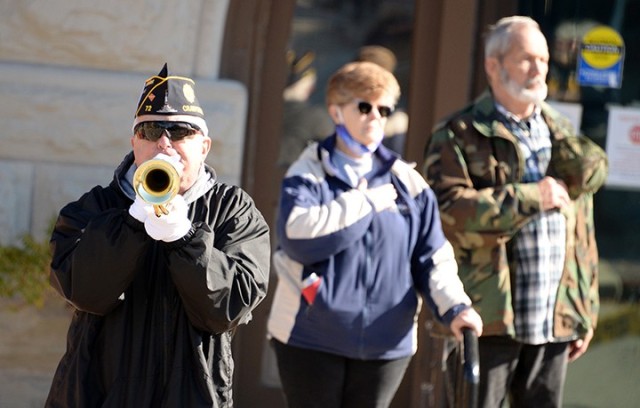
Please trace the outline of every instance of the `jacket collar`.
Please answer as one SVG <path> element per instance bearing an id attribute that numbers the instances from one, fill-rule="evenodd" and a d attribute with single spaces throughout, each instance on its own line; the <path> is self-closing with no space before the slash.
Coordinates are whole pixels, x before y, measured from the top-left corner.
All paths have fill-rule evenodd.
<path id="1" fill-rule="evenodd" d="M 508 131 L 504 125 L 498 118 L 499 113 L 497 109 L 491 93 L 488 89 L 480 95 L 474 102 L 470 110 L 470 116 L 473 118 L 472 125 L 479 133 L 487 137 L 494 137 L 496 136 L 515 141 L 514 136 Z"/>
<path id="2" fill-rule="evenodd" d="M 515 139 L 498 118 L 498 112 L 490 90 L 486 90 L 474 102 L 470 110 L 474 128 L 481 134 L 487 137 L 492 137 L 496 136 L 509 139 Z M 547 103 L 543 101 L 539 105 L 541 113 L 549 128 L 551 134 L 554 139 L 560 139 L 575 133 L 569 121 Z"/>
<path id="3" fill-rule="evenodd" d="M 317 144 L 317 158 L 322 164 L 324 170 L 329 176 L 337 177 L 338 173 L 337 168 L 333 165 L 332 158 L 336 153 L 336 135 L 335 133 Z M 392 167 L 394 162 L 400 157 L 397 154 L 386 147 L 382 143 L 373 154 L 382 164 L 381 168 L 381 172 L 387 172 Z"/>

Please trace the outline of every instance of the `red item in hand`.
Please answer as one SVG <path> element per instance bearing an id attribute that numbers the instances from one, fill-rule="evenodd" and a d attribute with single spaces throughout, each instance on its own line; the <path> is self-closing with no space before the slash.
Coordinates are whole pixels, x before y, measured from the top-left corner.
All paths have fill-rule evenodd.
<path id="1" fill-rule="evenodd" d="M 321 283 L 321 278 L 314 273 L 313 273 L 306 278 L 305 278 L 302 284 L 302 294 L 305 299 L 309 305 L 312 305 L 314 301 Z"/>

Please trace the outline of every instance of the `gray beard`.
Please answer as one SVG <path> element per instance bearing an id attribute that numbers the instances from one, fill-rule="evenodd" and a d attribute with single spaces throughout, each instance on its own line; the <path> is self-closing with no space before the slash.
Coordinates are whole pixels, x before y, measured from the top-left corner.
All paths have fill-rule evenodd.
<path id="1" fill-rule="evenodd" d="M 502 69 L 500 75 L 500 80 L 506 91 L 510 96 L 519 101 L 525 103 L 532 103 L 537 104 L 545 100 L 547 96 L 548 90 L 546 83 L 542 83 L 542 88 L 537 90 L 530 90 L 525 87 L 530 85 L 529 81 L 525 86 L 521 86 L 510 78 L 506 70 Z"/>

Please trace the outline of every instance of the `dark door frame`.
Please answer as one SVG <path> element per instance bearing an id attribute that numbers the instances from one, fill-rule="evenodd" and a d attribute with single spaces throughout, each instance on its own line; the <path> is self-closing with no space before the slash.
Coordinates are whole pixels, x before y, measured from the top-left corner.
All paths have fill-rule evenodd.
<path id="1" fill-rule="evenodd" d="M 248 96 L 248 105 L 243 165 L 242 186 L 251 196 L 269 224 L 273 225 L 281 175 L 275 172 L 283 113 L 282 94 L 286 79 L 286 61 L 285 54 L 296 0 L 231 0 L 229 4 L 220 70 L 221 78 L 234 79 L 246 85 Z M 262 382 L 261 370 L 265 347 L 266 325 L 272 293 L 278 279 L 271 271 L 269 295 L 262 305 L 256 309 L 251 323 L 238 329 L 234 341 L 233 349 L 236 366 L 234 381 L 234 405 L 239 408 L 266 407 L 285 407 L 280 389 L 266 386 Z"/>

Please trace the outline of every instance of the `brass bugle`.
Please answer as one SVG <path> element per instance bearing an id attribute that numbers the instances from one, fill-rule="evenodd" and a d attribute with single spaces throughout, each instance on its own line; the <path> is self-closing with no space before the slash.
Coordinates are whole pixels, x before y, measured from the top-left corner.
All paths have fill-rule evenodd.
<path id="1" fill-rule="evenodd" d="M 179 191 L 180 179 L 179 173 L 171 163 L 165 160 L 159 159 L 152 159 L 141 164 L 134 173 L 133 182 L 133 186 L 136 193 L 144 201 L 153 205 L 155 214 L 158 218 L 163 214 L 169 214 L 165 204 L 175 197 Z"/>

